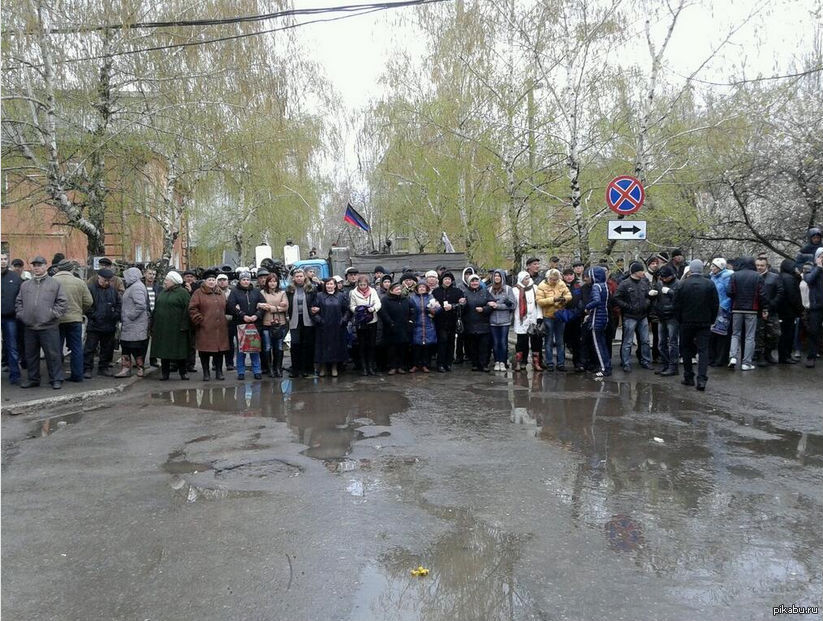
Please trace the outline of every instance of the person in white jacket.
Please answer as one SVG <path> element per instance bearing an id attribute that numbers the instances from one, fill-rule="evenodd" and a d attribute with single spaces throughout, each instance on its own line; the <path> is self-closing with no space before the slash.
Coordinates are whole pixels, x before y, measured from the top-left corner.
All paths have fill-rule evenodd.
<path id="1" fill-rule="evenodd" d="M 362 274 L 358 276 L 356 287 L 350 292 L 349 307 L 353 315 L 353 320 L 357 333 L 358 345 L 357 350 L 360 358 L 362 375 L 376 375 L 376 340 L 378 313 L 382 305 L 378 293 L 370 284 L 368 275 Z"/>
<path id="2" fill-rule="evenodd" d="M 528 272 L 523 271 L 518 274 L 516 286 L 514 290 L 515 305 L 514 310 L 514 328 L 516 335 L 515 357 L 513 371 L 525 370 L 530 348 L 533 356 L 539 358 L 542 346 L 542 341 L 539 331 L 539 321 L 542 321 L 542 311 L 536 303 L 536 287 Z"/>

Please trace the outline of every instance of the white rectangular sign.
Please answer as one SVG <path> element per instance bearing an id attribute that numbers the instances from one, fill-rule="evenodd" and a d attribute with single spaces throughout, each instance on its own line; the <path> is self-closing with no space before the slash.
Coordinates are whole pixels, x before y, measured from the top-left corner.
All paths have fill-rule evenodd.
<path id="1" fill-rule="evenodd" d="M 608 223 L 608 240 L 646 240 L 647 221 L 610 220 Z"/>

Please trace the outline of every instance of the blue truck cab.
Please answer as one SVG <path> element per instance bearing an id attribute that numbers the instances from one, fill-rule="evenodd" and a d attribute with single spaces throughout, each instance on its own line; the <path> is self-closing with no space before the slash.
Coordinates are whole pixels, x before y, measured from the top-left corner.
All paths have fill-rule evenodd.
<path id="1" fill-rule="evenodd" d="M 304 260 L 296 261 L 291 267 L 292 270 L 298 268 L 305 270 L 309 268 L 313 268 L 320 279 L 323 280 L 331 276 L 330 266 L 326 260 L 321 258 L 314 258 Z M 281 282 L 281 287 L 285 289 L 288 283 L 288 277 Z"/>

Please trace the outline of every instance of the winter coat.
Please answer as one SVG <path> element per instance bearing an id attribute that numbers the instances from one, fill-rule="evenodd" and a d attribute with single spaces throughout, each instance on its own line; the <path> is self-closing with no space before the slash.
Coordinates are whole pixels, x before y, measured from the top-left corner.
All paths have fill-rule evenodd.
<path id="1" fill-rule="evenodd" d="M 125 292 L 125 285 L 122 279 L 119 276 L 115 275 L 110 279 L 110 287 L 117 291 L 120 296 Z M 86 284 L 90 287 L 98 282 L 98 278 L 97 273 L 93 274 L 87 279 Z"/>
<path id="2" fill-rule="evenodd" d="M 732 302 L 728 294 L 730 279 L 734 272 L 728 268 L 711 275 L 711 279 L 717 289 L 720 305 L 725 311 L 731 312 Z"/>
<path id="3" fill-rule="evenodd" d="M 190 319 L 195 329 L 195 346 L 198 351 L 210 353 L 229 351 L 230 347 L 228 335 L 228 328 L 229 324 L 226 318 L 226 303 L 224 293 L 216 286 L 211 290 L 203 283 L 191 296 L 188 310 Z"/>
<path id="4" fill-rule="evenodd" d="M 675 317 L 674 306 L 674 302 L 675 292 L 679 285 L 683 281 L 674 280 L 667 284 L 658 278 L 652 289 L 658 292 L 652 303 L 652 307 L 656 316 L 661 320 L 671 319 Z M 666 290 L 665 294 L 662 289 Z"/>
<path id="5" fill-rule="evenodd" d="M 761 286 L 762 282 L 759 275 L 755 270 L 755 262 L 751 257 L 741 258 L 739 264 L 740 268 L 732 274 L 729 283 L 729 296 L 732 301 L 732 312 L 755 313 L 760 309 Z"/>
<path id="6" fill-rule="evenodd" d="M 762 310 L 767 310 L 771 313 L 776 313 L 781 302 L 784 296 L 782 280 L 779 275 L 769 271 L 760 276 L 761 283 L 760 296 L 760 306 Z"/>
<path id="7" fill-rule="evenodd" d="M 609 301 L 610 296 L 608 286 L 606 282 L 607 276 L 605 268 L 598 266 L 589 269 L 592 280 L 591 293 L 590 299 L 584 308 L 589 312 L 584 319 L 584 326 L 586 323 L 591 330 L 603 330 L 607 326 L 609 319 Z"/>
<path id="8" fill-rule="evenodd" d="M 637 319 L 641 319 L 647 317 L 651 301 L 649 297 L 650 286 L 649 281 L 645 278 L 641 278 L 636 280 L 630 276 L 620 283 L 614 296 L 614 300 L 621 310 L 621 314 L 624 318 Z"/>
<path id="9" fill-rule="evenodd" d="M 262 329 L 262 319 L 264 314 L 263 310 L 258 308 L 258 304 L 264 302 L 263 297 L 259 290 L 250 285 L 247 289 L 238 284 L 232 290 L 226 302 L 226 311 L 232 315 L 232 324 L 236 326 L 245 323 L 243 316 L 255 316 L 255 324 Z"/>
<path id="10" fill-rule="evenodd" d="M 68 300 L 59 282 L 47 275 L 40 278 L 33 278 L 23 282 L 15 301 L 16 318 L 23 322 L 27 329 L 36 330 L 42 330 L 57 325 L 60 317 L 64 315 L 68 307 Z"/>
<path id="11" fill-rule="evenodd" d="M 499 273 L 503 279 L 502 287 L 498 292 L 492 287 L 489 288 L 489 292 L 497 304 L 490 317 L 490 326 L 504 326 L 511 325 L 512 321 L 512 311 L 515 305 L 514 297 L 514 293 L 511 287 L 505 284 L 505 276 L 503 272 L 499 270 L 495 270 L 495 274 Z"/>
<path id="12" fill-rule="evenodd" d="M 23 281 L 21 277 L 14 270 L 8 269 L 2 275 L 2 287 L 0 287 L 0 294 L 2 297 L 2 318 L 14 318 L 15 312 L 15 302 Z"/>
<path id="13" fill-rule="evenodd" d="M 59 324 L 70 323 L 79 323 L 83 321 L 83 317 L 87 311 L 91 308 L 93 301 L 90 291 L 86 283 L 82 279 L 78 278 L 68 271 L 59 271 L 53 276 L 60 284 L 67 298 L 68 306 L 66 313 L 59 320 Z"/>
<path id="14" fill-rule="evenodd" d="M 490 333 L 490 317 L 493 309 L 487 304 L 494 300 L 487 289 L 479 288 L 475 290 L 470 289 L 465 293 L 466 303 L 463 314 L 464 334 L 476 335 L 477 334 L 486 334 Z M 482 313 L 476 310 L 477 307 L 482 307 Z"/>
<path id="15" fill-rule="evenodd" d="M 383 303 L 380 311 L 378 315 L 383 325 L 383 342 L 388 345 L 394 345 L 407 343 L 409 338 L 408 329 L 412 311 L 409 299 L 401 295 L 395 296 L 389 294 L 383 298 Z"/>
<path id="16" fill-rule="evenodd" d="M 442 312 L 442 307 L 433 307 L 429 305 L 436 299 L 430 294 L 420 294 L 414 293 L 408 297 L 411 308 L 413 325 L 412 338 L 413 345 L 429 345 L 437 342 L 437 333 L 434 318 L 438 313 Z"/>
<path id="17" fill-rule="evenodd" d="M 803 276 L 804 282 L 808 285 L 809 299 L 810 304 L 809 307 L 810 310 L 819 310 L 823 309 L 823 268 L 815 265 L 809 273 Z"/>
<path id="18" fill-rule="evenodd" d="M 778 309 L 779 318 L 786 320 L 792 320 L 802 315 L 803 309 L 800 294 L 800 279 L 795 272 L 795 267 L 796 263 L 790 259 L 784 259 L 781 264 L 780 276 L 783 288 L 784 295 Z"/>
<path id="19" fill-rule="evenodd" d="M 560 279 L 553 285 L 547 278 L 537 286 L 536 299 L 538 305 L 542 311 L 542 315 L 544 319 L 553 318 L 557 311 L 565 308 L 572 300 L 572 295 L 565 283 Z M 563 301 L 555 303 L 555 299 L 562 297 Z"/>
<path id="20" fill-rule="evenodd" d="M 538 320 L 542 319 L 542 312 L 536 301 L 536 294 L 537 286 L 532 284 L 527 288 L 523 287 L 522 282 L 524 276 L 528 276 L 528 272 L 520 272 L 518 275 L 518 284 L 513 290 L 515 305 L 513 310 L 514 322 L 514 330 L 516 334 L 526 334 L 537 326 Z M 522 318 L 521 316 L 521 305 L 524 310 Z"/>
<path id="21" fill-rule="evenodd" d="M 156 358 L 174 360 L 182 360 L 186 358 L 189 350 L 190 336 L 189 304 L 191 297 L 187 290 L 181 285 L 175 285 L 169 289 L 163 290 L 156 299 L 155 307 L 152 317 L 152 332 L 151 357 Z"/>
<path id="22" fill-rule="evenodd" d="M 444 307 L 442 312 L 438 313 L 435 317 L 435 324 L 439 330 L 455 331 L 456 327 L 457 321 L 464 309 L 459 304 L 459 300 L 464 297 L 464 293 L 453 284 L 448 287 L 439 286 L 432 291 L 434 298 L 443 306 L 447 300 L 452 307 L 448 312 Z"/>
<path id="23" fill-rule="evenodd" d="M 125 292 L 122 298 L 121 319 L 121 331 L 120 340 L 128 342 L 143 341 L 149 338 L 149 327 L 150 321 L 149 302 L 147 290 L 141 279 L 141 271 L 137 268 L 128 268 L 124 273 Z"/>
<path id="24" fill-rule="evenodd" d="M 381 303 L 380 298 L 377 292 L 373 287 L 369 287 L 365 293 L 361 293 L 360 289 L 356 288 L 352 290 L 349 296 L 349 309 L 352 313 L 356 312 L 357 307 L 370 307 L 373 315 L 367 324 L 372 324 L 377 322 L 377 314 L 381 307 Z"/>
<path id="25" fill-rule="evenodd" d="M 681 281 L 675 291 L 674 298 L 674 312 L 676 317 L 681 325 L 708 327 L 715 321 L 719 307 L 719 297 L 715 285 L 708 279 L 702 275 L 690 275 Z"/>
<path id="26" fill-rule="evenodd" d="M 107 288 L 102 288 L 96 280 L 92 285 L 88 286 L 94 302 L 87 313 L 88 318 L 87 330 L 103 333 L 114 333 L 117 325 L 121 318 L 121 296 L 111 283 Z"/>
<path id="27" fill-rule="evenodd" d="M 341 291 L 330 294 L 322 291 L 316 294 L 315 305 L 321 309 L 314 317 L 316 327 L 315 336 L 315 362 L 324 364 L 345 362 L 347 357 L 346 336 L 346 326 L 349 316 L 349 312 L 347 295 Z"/>

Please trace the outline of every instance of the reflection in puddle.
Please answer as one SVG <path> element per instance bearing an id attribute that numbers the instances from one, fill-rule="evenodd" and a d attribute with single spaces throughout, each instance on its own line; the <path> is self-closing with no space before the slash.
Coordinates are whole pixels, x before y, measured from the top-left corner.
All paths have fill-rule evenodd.
<path id="1" fill-rule="evenodd" d="M 29 438 L 43 437 L 47 436 L 54 432 L 67 426 L 78 422 L 82 419 L 85 413 L 81 411 L 68 414 L 50 417 L 35 423 L 32 430 L 29 434 Z"/>
<path id="2" fill-rule="evenodd" d="M 295 434 L 297 441 L 308 446 L 303 454 L 318 459 L 344 459 L 351 451 L 352 443 L 364 437 L 363 428 L 374 426 L 390 426 L 390 415 L 407 410 L 408 400 L 401 393 L 394 391 L 334 391 L 322 390 L 294 393 L 290 379 L 277 384 L 261 382 L 215 388 L 192 388 L 152 394 L 152 398 L 178 406 L 233 414 L 246 417 L 266 417 L 287 423 Z M 205 441 L 211 436 L 204 436 L 190 441 L 190 443 Z M 386 435 L 390 432 L 382 430 L 376 433 Z"/>
<path id="3" fill-rule="evenodd" d="M 551 481 L 551 488 L 570 509 L 574 526 L 604 531 L 610 549 L 630 553 L 635 564 L 651 574 L 667 576 L 675 589 L 688 589 L 689 598 L 706 605 L 732 600 L 741 593 L 781 592 L 807 598 L 820 589 L 819 552 L 823 547 L 818 524 L 823 523 L 823 510 L 815 499 L 823 457 L 823 436 L 781 429 L 758 419 L 716 409 L 663 385 L 605 381 L 597 394 L 582 389 L 591 383 L 573 376 L 516 380 L 532 390 L 511 390 L 508 395 L 512 423 L 533 428 L 535 437 L 578 456 L 576 467 L 563 471 Z"/>
<path id="4" fill-rule="evenodd" d="M 396 548 L 381 556 L 376 564 L 368 565 L 360 577 L 361 589 L 356 593 L 351 620 L 356 621 L 370 621 L 375 619 L 405 621 L 443 619 L 473 621 L 485 621 L 542 618 L 535 615 L 535 606 L 528 593 L 517 580 L 515 568 L 527 539 L 513 535 L 499 528 L 473 520 L 468 512 L 458 510 L 453 513 L 453 529 L 438 538 L 427 548 L 418 554 L 402 548 Z M 431 573 L 425 577 L 414 577 L 410 570 L 420 565 L 429 568 Z"/>

